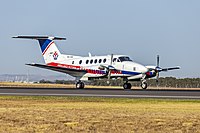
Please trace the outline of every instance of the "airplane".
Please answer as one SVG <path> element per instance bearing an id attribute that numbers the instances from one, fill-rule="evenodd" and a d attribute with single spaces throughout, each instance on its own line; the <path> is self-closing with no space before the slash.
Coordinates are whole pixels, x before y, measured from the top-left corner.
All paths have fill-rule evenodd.
<path id="1" fill-rule="evenodd" d="M 86 86 L 83 81 L 85 81 L 104 78 L 109 80 L 122 78 L 124 82 L 123 87 L 125 89 L 131 89 L 132 85 L 128 81 L 141 81 L 141 89 L 147 89 L 148 86 L 146 80 L 150 78 L 156 77 L 156 81 L 158 82 L 160 72 L 165 71 L 180 69 L 180 66 L 165 68 L 161 68 L 159 65 L 159 54 L 157 57 L 157 66 L 145 66 L 141 64 L 135 62 L 131 60 L 129 56 L 125 55 L 115 55 L 113 54 L 105 56 L 92 56 L 90 53 L 88 57 L 77 56 L 73 55 L 67 55 L 60 53 L 60 52 L 55 43 L 54 40 L 66 40 L 66 38 L 59 37 L 45 36 L 16 36 L 12 38 L 31 39 L 38 40 L 41 49 L 45 64 L 36 64 L 38 63 L 26 64 L 27 65 L 47 69 L 55 71 L 64 73 L 75 77 L 76 81 L 76 89 L 82 89 Z"/>

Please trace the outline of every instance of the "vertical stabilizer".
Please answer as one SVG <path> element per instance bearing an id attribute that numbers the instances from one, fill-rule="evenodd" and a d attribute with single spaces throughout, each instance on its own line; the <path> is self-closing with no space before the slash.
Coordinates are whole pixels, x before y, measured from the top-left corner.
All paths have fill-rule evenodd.
<path id="1" fill-rule="evenodd" d="M 31 39 L 35 39 L 39 41 L 40 46 L 44 60 L 46 64 L 53 62 L 59 62 L 63 60 L 63 56 L 62 55 L 58 49 L 54 41 L 52 40 L 67 40 L 64 38 L 55 37 L 43 36 L 18 36 L 16 37 L 12 37 L 15 38 Z"/>

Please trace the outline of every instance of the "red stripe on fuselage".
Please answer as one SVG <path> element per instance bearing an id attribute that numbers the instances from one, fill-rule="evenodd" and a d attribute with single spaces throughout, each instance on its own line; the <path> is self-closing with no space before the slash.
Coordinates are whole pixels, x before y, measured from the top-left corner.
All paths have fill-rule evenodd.
<path id="1" fill-rule="evenodd" d="M 81 69 L 81 67 L 79 66 L 70 65 L 57 63 L 51 62 L 53 63 L 48 63 L 47 65 L 49 66 L 62 67 L 74 69 Z"/>
<path id="2" fill-rule="evenodd" d="M 61 67 L 72 69 L 82 70 L 86 70 L 88 72 L 86 73 L 95 74 L 106 74 L 105 71 L 101 70 L 89 69 L 79 66 L 64 64 L 57 63 L 51 62 L 53 63 L 49 63 L 47 64 L 48 66 Z M 120 71 L 115 70 L 111 70 L 111 74 L 122 74 L 122 72 Z"/>
<path id="3" fill-rule="evenodd" d="M 44 55 L 45 53 L 48 49 L 54 42 L 52 41 L 46 48 L 42 54 Z"/>
<path id="4" fill-rule="evenodd" d="M 54 62 L 46 64 L 49 66 L 60 67 L 62 67 L 72 69 L 82 70 L 86 70 L 88 72 L 86 73 L 95 74 L 105 74 L 105 72 L 100 70 L 89 69 L 79 66 L 65 64 L 55 63 Z"/>

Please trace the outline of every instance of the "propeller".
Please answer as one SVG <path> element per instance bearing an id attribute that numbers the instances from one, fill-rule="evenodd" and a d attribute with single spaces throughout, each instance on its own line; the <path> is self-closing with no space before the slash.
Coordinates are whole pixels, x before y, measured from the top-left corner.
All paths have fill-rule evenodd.
<path id="1" fill-rule="evenodd" d="M 162 68 L 160 66 L 160 58 L 158 54 L 157 57 L 157 62 L 156 63 L 157 65 L 155 70 L 156 74 L 156 82 L 158 86 L 159 74 L 159 72 L 164 71 L 165 72 L 169 70 L 181 69 L 180 68 L 179 66 L 174 67 Z"/>
<path id="2" fill-rule="evenodd" d="M 157 85 L 158 85 L 159 77 L 159 73 L 162 72 L 166 72 L 171 70 L 180 69 L 180 67 L 179 66 L 171 67 L 161 68 L 160 65 L 160 59 L 159 55 L 157 55 L 156 62 L 156 66 L 145 66 L 148 68 L 148 72 L 152 72 L 150 73 L 146 73 L 147 76 L 150 77 L 150 78 L 155 76 Z"/>

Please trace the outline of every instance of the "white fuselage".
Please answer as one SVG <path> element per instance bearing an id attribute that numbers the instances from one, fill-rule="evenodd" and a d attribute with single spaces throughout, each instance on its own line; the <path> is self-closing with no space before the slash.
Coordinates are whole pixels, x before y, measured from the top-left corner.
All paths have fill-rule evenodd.
<path id="1" fill-rule="evenodd" d="M 85 57 L 69 55 L 62 55 L 62 60 L 57 61 L 49 63 L 48 65 L 50 65 L 62 67 L 75 69 L 80 70 L 84 70 L 88 71 L 83 75 L 80 75 L 80 76 L 76 74 L 75 75 L 71 74 L 69 75 L 74 76 L 82 80 L 88 80 L 88 78 L 96 78 L 104 76 L 107 74 L 107 69 L 106 71 L 105 67 L 113 66 L 113 70 L 111 72 L 111 77 L 117 78 L 118 77 L 131 77 L 140 76 L 137 78 L 141 78 L 142 75 L 140 74 L 144 74 L 149 70 L 144 66 L 142 65 L 132 61 L 128 56 L 122 55 L 113 55 L 113 60 L 111 63 L 111 55 L 103 56 L 97 56 Z"/>

